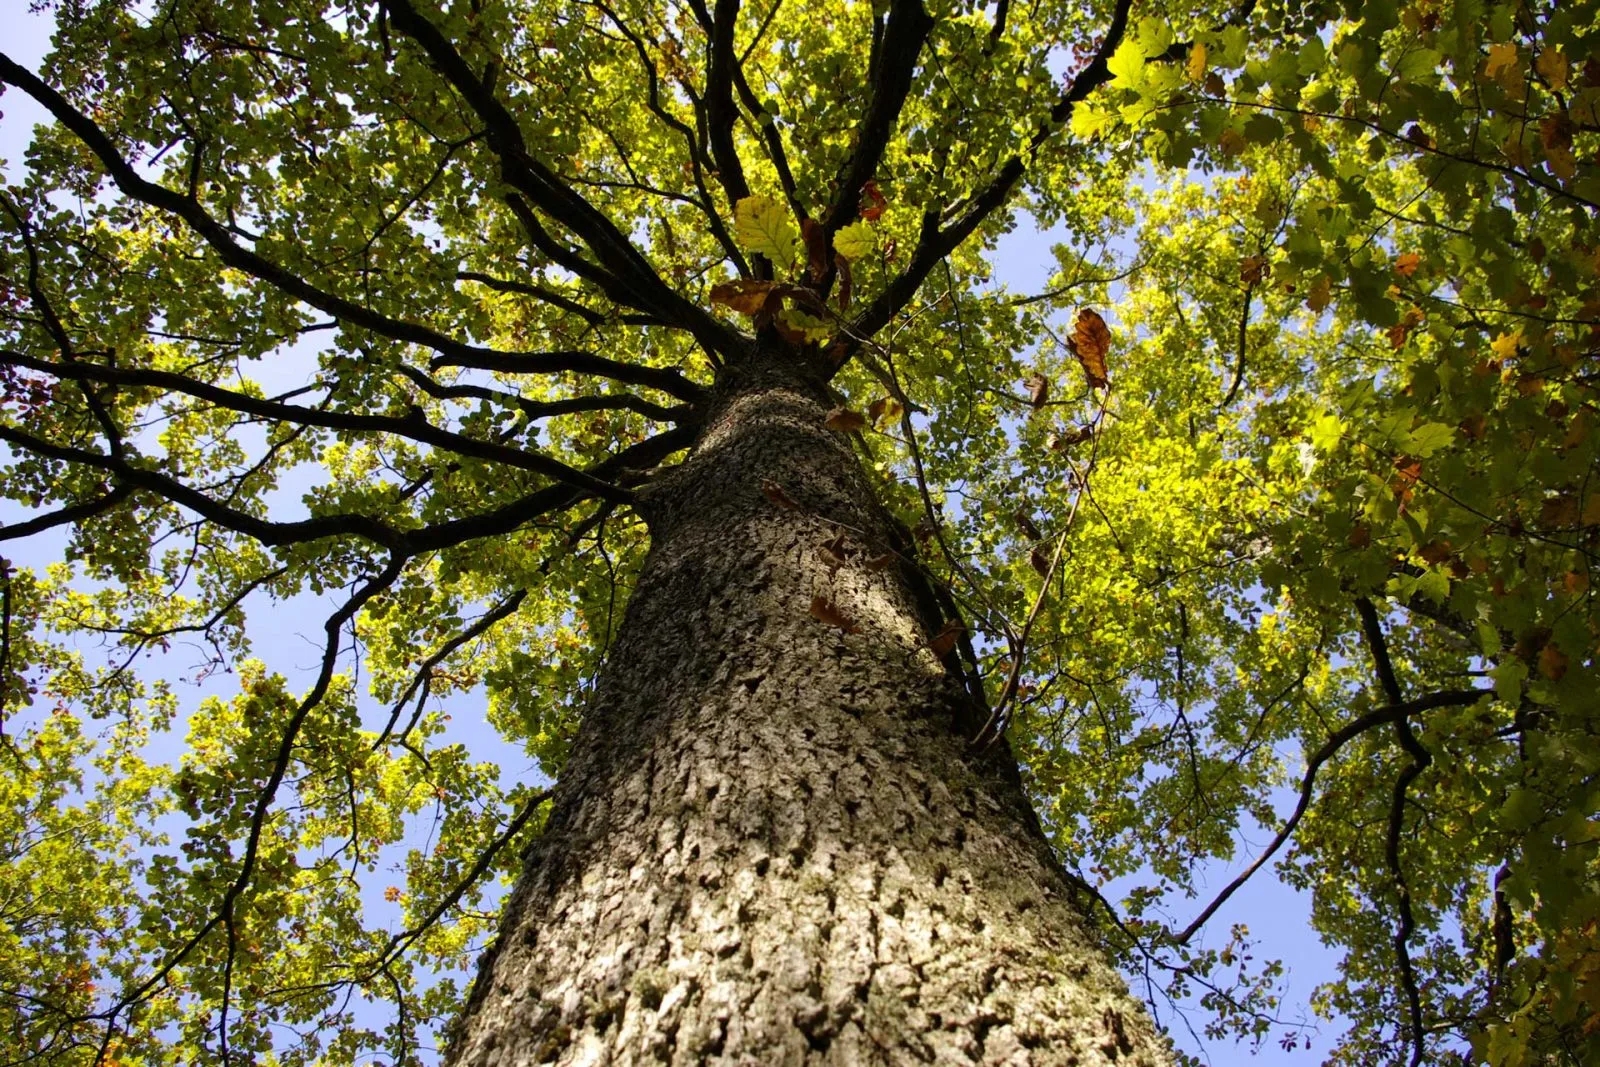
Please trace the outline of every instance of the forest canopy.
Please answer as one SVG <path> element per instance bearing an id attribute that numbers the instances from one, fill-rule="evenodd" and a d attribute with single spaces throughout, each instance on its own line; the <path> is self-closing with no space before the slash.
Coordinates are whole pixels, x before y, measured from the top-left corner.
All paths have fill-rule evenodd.
<path id="1" fill-rule="evenodd" d="M 722 366 L 752 337 L 780 338 L 830 379 L 833 430 L 848 437 L 956 624 L 930 642 L 988 713 L 972 745 L 1009 739 L 1042 823 L 1132 986 L 1170 1027 L 1309 1048 L 1306 1030 L 1278 996 L 1281 951 L 1208 921 L 1236 888 L 1197 876 L 1222 864 L 1310 892 L 1315 933 L 1343 956 L 1311 1007 L 1342 1025 L 1330 1062 L 1600 1063 L 1600 615 L 1592 587 L 1600 523 L 1600 4 L 1461 0 L 969 4 L 963 0 L 379 0 L 58 0 L 52 51 L 37 69 L 0 54 L 5 108 L 24 96 L 46 115 L 0 189 L 0 536 L 11 559 L 0 565 L 0 1042 L 12 1063 L 430 1062 L 560 772 L 650 540 L 635 500 L 692 445 Z M 1050 242 L 1049 283 L 1035 292 L 1004 285 L 1022 231 Z M 311 668 L 258 655 L 285 625 L 319 631 Z M 822 599 L 817 625 L 852 624 Z"/>

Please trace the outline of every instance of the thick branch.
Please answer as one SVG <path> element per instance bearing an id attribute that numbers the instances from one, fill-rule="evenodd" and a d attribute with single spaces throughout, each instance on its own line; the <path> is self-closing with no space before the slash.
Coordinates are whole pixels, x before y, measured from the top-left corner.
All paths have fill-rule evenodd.
<path id="1" fill-rule="evenodd" d="M 281 292 L 353 325 L 401 342 L 417 344 L 447 356 L 464 360 L 485 360 L 502 355 L 494 350 L 459 342 L 421 324 L 393 319 L 362 305 L 323 290 L 237 242 L 226 226 L 211 217 L 196 200 L 141 177 L 97 124 L 36 76 L 0 53 L 0 80 L 17 86 L 42 105 L 89 148 L 124 195 L 182 218 L 217 253 L 224 263 L 269 284 Z M 532 373 L 549 373 L 555 370 L 576 369 L 587 373 L 623 375 L 615 379 L 637 384 L 655 384 L 639 376 L 656 377 L 666 373 L 591 356 L 580 365 L 540 366 L 536 353 L 517 353 Z M 708 317 L 674 295 L 674 301 L 710 322 Z"/>
<path id="2" fill-rule="evenodd" d="M 524 469 L 585 490 L 601 498 L 627 503 L 632 494 L 547 456 L 456 434 L 428 423 L 420 413 L 402 418 L 334 411 L 280 403 L 202 383 L 173 372 L 110 366 L 87 362 L 57 363 L 6 350 L 0 352 L 3 361 L 77 382 L 93 381 L 114 385 L 157 388 L 192 396 L 217 406 L 275 422 L 321 427 L 356 432 L 387 433 L 461 455 Z"/>
<path id="3" fill-rule="evenodd" d="M 919 0 L 892 0 L 874 69 L 869 104 L 858 128 L 852 154 L 839 173 L 837 197 L 824 219 L 825 232 L 830 241 L 837 231 L 855 219 L 859 210 L 862 186 L 873 178 L 889 142 L 889 137 L 907 98 L 920 53 L 934 22 Z"/>

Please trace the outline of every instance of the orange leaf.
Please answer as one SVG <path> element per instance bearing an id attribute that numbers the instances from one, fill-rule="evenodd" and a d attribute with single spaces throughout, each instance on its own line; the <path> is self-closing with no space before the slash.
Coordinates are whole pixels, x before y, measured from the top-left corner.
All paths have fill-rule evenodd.
<path id="1" fill-rule="evenodd" d="M 713 304 L 722 304 L 737 312 L 752 316 L 771 310 L 779 298 L 775 291 L 778 282 L 757 280 L 735 280 L 713 286 L 710 297 Z"/>
<path id="2" fill-rule="evenodd" d="M 1568 659 L 1552 642 L 1544 646 L 1539 655 L 1538 662 L 1540 673 L 1552 681 L 1559 681 L 1567 671 Z"/>
<path id="3" fill-rule="evenodd" d="M 1421 255 L 1415 252 L 1407 252 L 1397 257 L 1393 265 L 1395 273 L 1408 278 L 1415 274 L 1421 263 Z"/>
<path id="4" fill-rule="evenodd" d="M 1091 309 L 1086 308 L 1079 310 L 1069 345 L 1085 371 L 1089 386 L 1093 388 L 1104 388 L 1108 387 L 1107 356 L 1111 340 L 1109 329 L 1101 316 Z"/>
<path id="5" fill-rule="evenodd" d="M 870 180 L 863 185 L 861 192 L 871 203 L 862 207 L 859 213 L 861 218 L 868 221 L 875 221 L 881 217 L 887 205 L 886 199 L 875 181 Z"/>
<path id="6" fill-rule="evenodd" d="M 830 410 L 825 420 L 825 425 L 828 429 L 842 433 L 847 433 L 861 430 L 869 424 L 867 418 L 859 413 L 845 408 L 840 407 Z"/>
<path id="7" fill-rule="evenodd" d="M 768 479 L 762 481 L 761 488 L 763 493 L 773 504 L 788 510 L 799 510 L 799 505 L 791 498 L 787 494 L 779 484 Z"/>
<path id="8" fill-rule="evenodd" d="M 952 620 L 945 623 L 941 630 L 930 640 L 927 647 L 932 651 L 937 658 L 942 659 L 951 652 L 964 628 L 957 622 Z"/>
<path id="9" fill-rule="evenodd" d="M 883 397 L 874 401 L 868 408 L 868 417 L 875 425 L 881 425 L 886 421 L 892 421 L 898 419 L 903 411 L 902 405 L 892 397 Z"/>
<path id="10" fill-rule="evenodd" d="M 810 608 L 811 614 L 819 621 L 842 630 L 847 633 L 856 634 L 861 632 L 860 627 L 840 610 L 831 600 L 819 594 L 812 597 Z"/>

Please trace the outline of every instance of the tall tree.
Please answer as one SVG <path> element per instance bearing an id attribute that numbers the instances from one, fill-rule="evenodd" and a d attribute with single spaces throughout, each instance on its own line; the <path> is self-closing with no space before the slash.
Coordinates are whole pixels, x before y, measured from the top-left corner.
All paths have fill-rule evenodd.
<path id="1" fill-rule="evenodd" d="M 0 538 L 54 537 L 62 564 L 4 570 L 0 1012 L 21 1059 L 65 1063 L 423 1060 L 447 1018 L 453 1062 L 1167 1062 L 1172 1052 L 1113 964 L 1153 999 L 1199 1000 L 1210 1032 L 1309 1045 L 1242 925 L 1201 937 L 1237 887 L 1268 864 L 1313 894 L 1315 928 L 1347 953 L 1316 1007 L 1349 1018 L 1336 1061 L 1580 1063 L 1600 1054 L 1600 791 L 1595 752 L 1596 359 L 1600 357 L 1600 10 L 1453 0 L 1229 5 L 639 2 L 62 0 L 54 51 L 40 72 L 0 56 L 0 82 L 45 109 L 20 180 L 3 190 L 2 494 L 28 509 Z M 251 658 L 247 611 L 301 611 L 308 593 L 330 605 L 306 691 Z M 491 722 L 558 784 L 506 783 L 467 750 L 438 698 L 484 692 Z M 1002 237 L 1021 222 L 1065 235 L 1048 288 L 1019 294 L 993 281 Z M 147 653 L 198 641 L 206 674 L 239 682 L 191 709 Z M 1258 837 L 1237 878 L 1203 901 L 1201 871 Z M 486 945 L 470 991 L 453 979 Z M 355 996 L 390 1005 L 380 1028 Z M 494 877 L 516 884 L 495 916 Z"/>

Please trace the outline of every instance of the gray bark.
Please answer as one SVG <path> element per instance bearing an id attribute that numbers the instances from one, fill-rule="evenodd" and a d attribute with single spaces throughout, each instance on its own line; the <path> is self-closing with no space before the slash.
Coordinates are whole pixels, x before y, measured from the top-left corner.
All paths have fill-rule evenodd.
<path id="1" fill-rule="evenodd" d="M 1015 763 L 1002 744 L 974 753 L 968 743 L 982 715 L 925 645 L 940 623 L 915 572 L 900 564 L 870 566 L 897 541 L 844 437 L 826 430 L 823 392 L 770 358 L 725 376 L 690 459 L 657 482 L 642 505 L 653 541 L 608 666 L 582 724 L 546 830 L 533 847 L 451 1045 L 455 1067 L 536 1064 L 1168 1064 L 1170 1050 L 1094 943 L 1023 794 Z M 813 616 L 813 597 L 823 596 L 860 629 L 856 634 Z M 844 531 L 844 564 L 823 545 Z M 797 508 L 773 500 L 762 484 L 775 483 Z"/>

